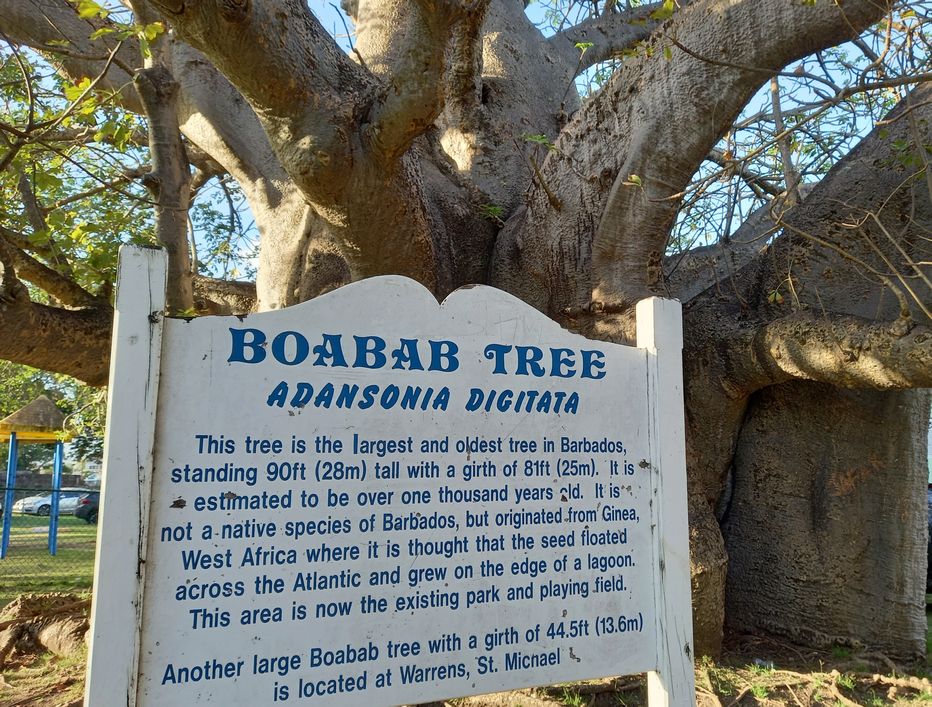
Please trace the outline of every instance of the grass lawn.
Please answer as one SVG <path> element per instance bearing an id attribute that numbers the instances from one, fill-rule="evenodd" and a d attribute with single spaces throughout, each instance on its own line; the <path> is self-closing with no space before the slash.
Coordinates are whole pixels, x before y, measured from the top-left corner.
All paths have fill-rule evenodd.
<path id="1" fill-rule="evenodd" d="M 0 561 L 0 608 L 21 593 L 30 592 L 61 592 L 90 589 L 92 582 L 97 527 L 72 516 L 60 516 L 59 521 L 57 556 L 51 556 L 48 551 L 48 518 L 14 514 L 11 530 L 10 544 L 6 559 Z"/>
<path id="2" fill-rule="evenodd" d="M 86 651 L 76 656 L 60 658 L 47 653 L 29 660 L 16 661 L 5 670 L 0 681 L 0 705 L 21 705 L 25 707 L 60 707 L 64 705 L 79 707 L 82 703 L 86 655 Z"/>

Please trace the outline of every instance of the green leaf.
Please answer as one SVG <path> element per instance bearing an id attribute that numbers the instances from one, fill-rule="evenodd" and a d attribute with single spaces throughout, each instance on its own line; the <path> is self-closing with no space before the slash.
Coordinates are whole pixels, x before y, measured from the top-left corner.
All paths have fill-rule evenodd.
<path id="1" fill-rule="evenodd" d="M 97 102 L 92 98 L 83 100 L 76 109 L 75 114 L 86 119 L 85 123 L 88 125 L 96 125 L 96 119 L 95 115 L 98 108 Z"/>
<path id="2" fill-rule="evenodd" d="M 164 25 L 159 21 L 146 25 L 142 29 L 142 35 L 150 42 L 154 41 L 158 36 L 164 32 Z"/>
<path id="3" fill-rule="evenodd" d="M 674 0 L 664 0 L 663 5 L 659 8 L 650 14 L 651 19 L 662 22 L 670 18 L 676 9 L 676 5 Z"/>
<path id="4" fill-rule="evenodd" d="M 133 126 L 128 124 L 124 123 L 117 126 L 113 133 L 114 144 L 121 149 L 125 148 L 129 140 L 133 134 Z"/>
<path id="5" fill-rule="evenodd" d="M 636 174 L 630 174 L 627 179 L 625 183 L 631 185 L 642 187 L 642 180 L 640 176 Z"/>
<path id="6" fill-rule="evenodd" d="M 104 27 L 94 31 L 89 38 L 91 40 L 95 40 L 108 35 L 115 33 L 117 30 L 111 27 Z"/>
<path id="7" fill-rule="evenodd" d="M 110 12 L 93 0 L 78 0 L 77 7 L 79 17 L 83 19 L 91 19 L 97 17 L 106 18 Z"/>
<path id="8" fill-rule="evenodd" d="M 485 219 L 493 221 L 500 222 L 504 213 L 504 209 L 500 206 L 495 204 L 484 204 L 479 207 L 480 215 Z"/>
<path id="9" fill-rule="evenodd" d="M 525 141 L 541 145 L 550 150 L 555 148 L 554 144 L 546 135 L 540 134 L 526 134 L 522 136 Z"/>
<path id="10" fill-rule="evenodd" d="M 35 177 L 36 185 L 43 190 L 59 188 L 63 185 L 63 180 L 56 175 L 49 171 L 36 173 Z"/>
<path id="11" fill-rule="evenodd" d="M 64 94 L 67 100 L 74 101 L 78 99 L 90 86 L 91 82 L 89 78 L 84 78 L 80 83 L 72 85 L 64 85 Z"/>
<path id="12" fill-rule="evenodd" d="M 49 233 L 47 229 L 40 229 L 42 230 L 37 230 L 28 235 L 28 240 L 32 243 L 36 245 L 40 245 L 48 243 L 49 238 Z"/>
<path id="13" fill-rule="evenodd" d="M 82 245 L 86 240 L 88 236 L 87 224 L 82 223 L 78 223 L 67 237 L 79 245 Z"/>
<path id="14" fill-rule="evenodd" d="M 580 57 L 582 57 L 588 49 L 594 46 L 594 42 L 577 42 L 574 47 L 580 50 Z"/>

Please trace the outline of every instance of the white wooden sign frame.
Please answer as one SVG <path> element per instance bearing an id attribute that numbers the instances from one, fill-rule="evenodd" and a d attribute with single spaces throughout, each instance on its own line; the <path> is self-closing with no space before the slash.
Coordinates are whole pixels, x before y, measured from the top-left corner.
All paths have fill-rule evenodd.
<path id="1" fill-rule="evenodd" d="M 140 653 L 143 649 L 143 603 L 149 542 L 150 508 L 161 358 L 167 258 L 162 250 L 124 246 L 120 254 L 119 281 L 113 331 L 104 470 L 92 614 L 92 626 L 85 703 L 88 707 L 135 706 L 138 700 Z M 683 403 L 681 310 L 678 302 L 653 297 L 637 304 L 637 348 L 645 350 L 647 358 L 647 389 L 651 394 L 648 424 L 652 538 L 654 563 L 653 574 L 656 655 L 648 657 L 648 694 L 651 707 L 694 705 L 695 695 L 693 665 Z"/>

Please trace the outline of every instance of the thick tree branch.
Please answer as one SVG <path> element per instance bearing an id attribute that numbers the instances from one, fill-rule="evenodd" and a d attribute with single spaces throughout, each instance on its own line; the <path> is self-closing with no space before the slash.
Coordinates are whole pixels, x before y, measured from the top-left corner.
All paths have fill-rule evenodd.
<path id="1" fill-rule="evenodd" d="M 209 0 L 189 4 L 175 0 L 154 0 L 152 4 L 158 7 L 184 39 L 204 53 L 252 105 L 264 127 L 283 166 L 310 199 L 329 204 L 340 203 L 354 171 L 347 168 L 359 160 L 357 126 L 367 105 L 372 101 L 374 84 L 363 69 L 354 64 L 339 48 L 301 0 Z"/>
<path id="2" fill-rule="evenodd" d="M 546 181 L 576 208 L 554 212 L 541 188 L 532 191 L 527 212 L 515 216 L 498 243 L 498 258 L 505 266 L 495 272 L 496 282 L 541 302 L 538 306 L 553 309 L 584 305 L 587 300 L 601 301 L 607 308 L 624 307 L 656 289 L 660 282 L 662 256 L 678 206 L 678 195 L 756 89 L 790 61 L 857 35 L 858 31 L 881 16 L 884 8 L 869 0 L 855 0 L 842 5 L 826 0 L 814 4 L 774 3 L 764 0 L 713 1 L 686 6 L 651 37 L 642 55 L 625 62 L 606 87 L 580 110 L 564 131 L 542 170 Z M 563 261 L 581 249 L 591 260 L 593 279 L 588 297 L 580 278 L 570 288 L 559 282 L 547 282 L 564 270 Z M 723 57 L 725 62 L 706 62 L 694 55 Z M 602 214 L 599 224 L 592 224 L 592 212 Z M 511 233 L 523 232 L 519 243 Z M 691 51 L 674 46 L 672 39 Z"/>
<path id="3" fill-rule="evenodd" d="M 178 99 L 179 85 L 171 72 L 172 50 L 169 37 L 162 35 L 152 44 L 148 56 L 144 57 L 144 68 L 136 73 L 134 83 L 143 103 L 149 126 L 149 147 L 152 170 L 144 176 L 143 182 L 155 200 L 156 237 L 168 253 L 168 270 L 166 304 L 169 314 L 194 312 L 193 271 L 188 241 L 188 212 L 193 191 L 188 157 L 178 124 Z M 138 22 L 148 25 L 158 20 L 158 13 L 147 0 L 128 0 Z"/>
<path id="4" fill-rule="evenodd" d="M 0 358 L 46 370 L 68 374 L 93 385 L 104 385 L 108 377 L 112 310 L 109 306 L 90 307 L 76 310 L 61 309 L 30 302 L 25 286 L 16 278 L 12 265 L 0 255 Z"/>
<path id="5" fill-rule="evenodd" d="M 482 45 L 482 28 L 488 10 L 489 0 L 480 0 L 469 5 L 455 28 L 446 88 L 446 105 L 450 115 L 463 127 L 476 118 L 476 112 L 481 102 L 483 58 Z"/>
<path id="6" fill-rule="evenodd" d="M 20 194 L 24 208 L 24 213 L 27 220 L 35 233 L 39 233 L 48 232 L 48 226 L 46 222 L 44 210 L 40 205 L 31 184 L 29 180 L 23 173 L 19 173 L 17 183 L 17 188 Z"/>
<path id="7" fill-rule="evenodd" d="M 172 47 L 173 73 L 181 87 L 178 107 L 181 130 L 197 149 L 193 156 L 196 163 L 201 161 L 198 155 L 208 155 L 225 169 L 240 185 L 249 203 L 261 237 L 257 286 L 259 310 L 276 309 L 316 295 L 346 281 L 348 270 L 336 245 L 328 224 L 308 203 L 306 197 L 285 171 L 255 113 L 233 86 L 201 53 L 185 43 L 175 42 Z M 321 269 L 306 278 L 307 262 L 322 262 L 314 254 L 326 252 L 324 260 L 330 267 Z"/>
<path id="8" fill-rule="evenodd" d="M 684 357 L 687 409 L 701 412 L 687 419 L 695 463 L 690 474 L 701 479 L 714 504 L 732 461 L 748 400 L 762 388 L 794 378 L 824 382 L 845 387 L 894 388 L 930 385 L 932 336 L 927 320 L 910 330 L 910 320 L 900 317 L 900 305 L 883 283 L 842 254 L 795 233 L 800 230 L 844 247 L 858 260 L 877 270 L 888 266 L 864 238 L 871 237 L 889 263 L 902 269 L 906 261 L 932 261 L 929 232 L 932 221 L 932 198 L 898 147 L 908 141 L 909 121 L 896 119 L 906 112 L 906 101 L 841 161 L 782 218 L 796 229 L 780 230 L 769 209 L 759 209 L 739 230 L 741 242 L 710 251 L 711 260 L 703 265 L 699 252 L 699 272 L 679 271 L 668 281 L 673 294 L 684 299 Z M 932 86 L 917 88 L 908 100 L 918 104 L 928 100 Z M 886 240 L 869 214 L 874 214 L 897 239 L 896 244 Z M 865 219 L 859 230 L 845 226 Z M 707 421 L 716 421 L 710 435 Z M 919 121 L 929 116 L 917 113 Z"/>
<path id="9" fill-rule="evenodd" d="M 63 275 L 35 259 L 8 239 L 3 232 L 0 232 L 0 253 L 2 260 L 11 266 L 17 277 L 28 281 L 43 290 L 63 304 L 74 308 L 105 305 L 105 301 L 87 291 L 70 278 Z"/>
<path id="10" fill-rule="evenodd" d="M 260 277 L 260 307 L 293 303 L 320 291 L 304 273 L 320 271 L 327 274 L 319 281 L 324 288 L 342 282 L 349 272 L 353 278 L 398 271 L 415 278 L 433 289 L 437 283 L 435 247 L 432 226 L 416 157 L 408 153 L 390 166 L 379 160 L 364 139 L 371 107 L 377 104 L 379 85 L 373 77 L 351 62 L 324 32 L 304 3 L 296 0 L 256 0 L 244 5 L 212 1 L 182 5 L 159 0 L 158 4 L 182 36 L 208 57 L 252 104 L 277 160 L 300 191 L 287 190 L 302 207 L 291 214 L 300 218 L 297 231 L 286 236 L 286 248 L 270 245 L 276 268 L 286 276 L 275 283 L 276 298 L 269 302 Z M 339 267 L 341 252 L 351 265 Z M 186 82 L 186 75 L 176 72 Z"/>
<path id="11" fill-rule="evenodd" d="M 748 333 L 748 337 L 739 345 L 749 353 L 742 359 L 755 364 L 753 368 L 735 376 L 747 389 L 756 389 L 794 379 L 826 382 L 840 387 L 859 388 L 898 389 L 932 387 L 932 328 L 918 325 L 905 335 L 897 332 L 893 324 L 880 324 L 851 317 L 824 319 L 802 314 L 794 314 L 774 321 Z"/>
<path id="12" fill-rule="evenodd" d="M 223 280 L 197 275 L 194 278 L 194 292 L 196 307 L 199 313 L 222 315 L 231 315 L 246 314 L 255 310 L 257 298 L 255 283 Z"/>
<path id="13" fill-rule="evenodd" d="M 706 11 L 705 5 L 691 6 L 675 17 L 663 33 L 676 39 L 677 44 L 692 49 L 708 46 L 711 32 L 719 46 L 728 47 L 726 56 L 730 66 L 712 65 L 675 46 L 670 52 L 669 66 L 658 70 L 665 75 L 664 90 L 641 96 L 651 108 L 649 115 L 637 117 L 631 134 L 630 151 L 613 185 L 593 245 L 594 299 L 619 305 L 647 292 L 657 281 L 650 264 L 663 253 L 678 201 L 672 197 L 683 189 L 700 163 L 762 81 L 794 59 L 856 36 L 857 32 L 879 16 L 881 9 L 871 1 L 848 3 L 842 8 L 832 3 L 804 6 L 780 5 L 750 0 Z M 676 148 L 664 141 L 653 143 L 651 139 L 664 130 L 675 136 Z M 644 71 L 664 58 L 648 57 L 641 61 Z M 626 183 L 630 174 L 637 174 L 642 188 L 633 188 Z M 687 97 L 676 110 L 670 103 L 674 94 Z M 761 26 L 772 28 L 764 36 L 754 28 Z M 715 84 L 717 97 L 705 92 Z M 666 109 L 674 110 L 672 122 Z M 703 48 L 699 54 L 713 54 Z"/>
<path id="14" fill-rule="evenodd" d="M 423 133 L 434 121 L 443 108 L 447 50 L 453 41 L 455 27 L 463 20 L 467 10 L 475 12 L 479 25 L 489 0 L 473 0 L 465 5 L 459 0 L 421 0 L 397 2 L 360 3 L 358 18 L 360 29 L 359 50 L 369 56 L 367 66 L 386 83 L 384 91 L 371 110 L 371 125 L 366 132 L 366 136 L 382 161 L 394 162 L 409 148 L 412 140 Z M 364 32 L 365 24 L 393 22 L 392 31 L 378 34 Z M 365 46 L 366 40 L 374 35 L 388 40 L 383 52 L 374 51 L 374 47 Z"/>
<path id="15" fill-rule="evenodd" d="M 73 278 L 73 270 L 71 264 L 58 247 L 47 224 L 45 216 L 46 211 L 39 203 L 31 184 L 29 180 L 24 174 L 20 174 L 17 184 L 23 203 L 25 214 L 35 234 L 44 234 L 45 238 L 44 246 L 49 256 L 49 261 L 54 263 L 66 277 Z"/>
<path id="16" fill-rule="evenodd" d="M 455 31 L 451 73 L 445 110 L 437 122 L 438 133 L 445 153 L 454 161 L 459 172 L 486 195 L 486 203 L 500 208 L 503 214 L 510 214 L 523 203 L 529 180 L 528 164 L 523 148 L 524 136 L 541 135 L 553 140 L 579 105 L 579 96 L 573 87 L 579 52 L 566 42 L 566 51 L 555 51 L 524 12 L 524 3 L 507 0 L 490 0 L 477 41 L 471 46 L 467 38 L 474 30 L 467 18 Z M 470 51 L 476 52 L 473 59 L 467 58 Z M 465 46 L 466 54 L 458 53 Z"/>
<path id="17" fill-rule="evenodd" d="M 178 85 L 167 68 L 160 64 L 138 71 L 135 81 L 149 120 L 150 150 L 152 169 L 143 180 L 156 202 L 156 237 L 169 254 L 167 305 L 169 313 L 193 311 L 194 306 L 191 263 L 187 240 L 187 215 L 191 197 L 189 164 L 177 123 L 176 106 Z"/>
<path id="18" fill-rule="evenodd" d="M 8 228 L 0 224 L 0 236 L 15 247 L 25 252 L 36 253 L 49 261 L 53 256 L 53 252 L 44 244 L 36 245 L 32 243 L 26 235 Z"/>
<path id="19" fill-rule="evenodd" d="M 547 40 L 549 45 L 557 51 L 564 52 L 570 51 L 580 58 L 578 72 L 582 72 L 600 62 L 605 61 L 645 39 L 661 24 L 649 18 L 663 3 L 651 3 L 624 11 L 608 12 L 589 18 L 554 35 Z M 588 45 L 583 52 L 576 46 L 580 44 Z"/>
<path id="20" fill-rule="evenodd" d="M 764 205 L 755 210 L 729 239 L 709 246 L 696 248 L 665 258 L 664 269 L 664 283 L 669 295 L 683 302 L 687 302 L 712 287 L 722 297 L 735 297 L 735 275 L 756 257 L 767 249 L 768 236 L 772 235 L 779 229 L 774 223 L 769 205 Z"/>
<path id="21" fill-rule="evenodd" d="M 200 149 L 189 155 L 195 163 L 215 172 L 215 165 L 206 163 L 212 157 L 237 179 L 247 196 L 263 242 L 260 272 L 265 308 L 276 307 L 298 300 L 281 297 L 280 292 L 297 292 L 307 258 L 304 251 L 316 251 L 326 238 L 307 236 L 313 224 L 323 229 L 322 220 L 315 215 L 280 163 L 256 115 L 242 97 L 205 57 L 186 44 L 176 41 L 172 46 L 173 73 L 181 85 L 178 120 L 186 137 Z M 97 76 L 107 57 L 109 46 L 102 40 L 91 42 L 86 39 L 102 22 L 88 22 L 77 17 L 76 6 L 66 0 L 0 0 L 0 28 L 16 42 L 39 48 L 46 47 L 49 41 L 68 39 L 68 48 L 52 47 L 65 64 L 66 73 L 74 79 Z M 106 74 L 103 86 L 123 89 L 119 96 L 122 106 L 138 113 L 145 112 L 138 94 L 131 84 L 131 76 L 119 67 L 141 65 L 141 55 L 134 39 L 125 40 L 119 52 L 119 62 Z M 47 138 L 57 140 L 82 140 L 93 136 L 96 131 L 59 129 Z M 293 248 L 284 247 L 281 251 L 293 257 L 265 256 L 279 251 L 282 241 L 293 242 Z M 27 248 L 51 261 L 53 255 L 32 244 Z M 335 281 L 329 274 L 321 277 L 324 289 L 334 286 Z M 332 243 L 327 242 L 333 258 L 340 259 Z M 146 142 L 146 134 L 135 137 L 138 143 Z M 318 293 L 313 284 L 308 284 L 309 293 Z"/>

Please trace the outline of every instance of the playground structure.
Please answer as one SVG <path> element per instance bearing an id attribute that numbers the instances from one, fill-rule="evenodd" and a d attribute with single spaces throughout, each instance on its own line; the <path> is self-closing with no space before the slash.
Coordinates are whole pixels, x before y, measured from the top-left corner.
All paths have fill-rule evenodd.
<path id="1" fill-rule="evenodd" d="M 2 535 L 0 539 L 0 560 L 6 559 L 9 548 L 13 506 L 16 491 L 50 491 L 52 496 L 48 532 L 48 549 L 50 555 L 57 555 L 60 492 L 62 485 L 64 442 L 68 439 L 64 429 L 65 416 L 50 399 L 43 395 L 0 421 L 0 435 L 9 435 L 9 449 L 2 515 Z M 19 444 L 55 444 L 51 489 L 17 489 L 16 482 Z"/>

